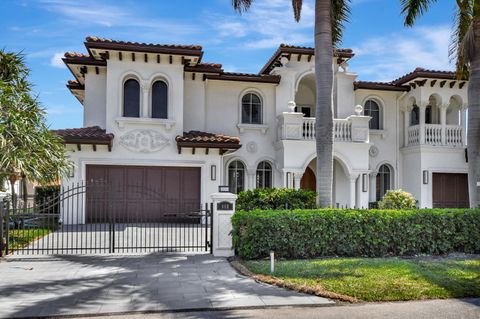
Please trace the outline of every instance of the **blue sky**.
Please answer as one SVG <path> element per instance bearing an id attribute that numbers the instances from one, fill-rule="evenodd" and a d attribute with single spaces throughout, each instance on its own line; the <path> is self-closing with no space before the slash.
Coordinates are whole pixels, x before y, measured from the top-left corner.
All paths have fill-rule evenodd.
<path id="1" fill-rule="evenodd" d="M 231 0 L 162 0 L 142 1 L 124 0 L 104 1 L 96 0 L 1 0 L 0 5 L 0 46 L 10 51 L 22 51 L 26 54 L 28 66 L 32 69 L 31 79 L 48 114 L 48 120 L 52 128 L 82 127 L 82 107 L 66 88 L 65 83 L 73 77 L 60 60 L 65 51 L 86 52 L 82 42 L 88 34 L 122 40 L 168 44 L 198 44 L 203 46 L 205 62 L 222 63 L 226 71 L 249 72 L 256 73 L 281 43 L 313 46 L 313 0 L 304 0 L 301 23 L 294 22 L 289 0 L 257 0 L 250 11 L 242 15 L 235 13 L 231 7 Z M 439 0 L 414 28 L 405 29 L 400 14 L 399 0 L 352 0 L 352 20 L 347 24 L 342 46 L 354 49 L 356 56 L 350 61 L 350 71 L 358 73 L 361 80 L 390 81 L 420 66 L 431 69 L 444 70 L 452 69 L 447 53 L 453 17 L 454 0 Z"/>

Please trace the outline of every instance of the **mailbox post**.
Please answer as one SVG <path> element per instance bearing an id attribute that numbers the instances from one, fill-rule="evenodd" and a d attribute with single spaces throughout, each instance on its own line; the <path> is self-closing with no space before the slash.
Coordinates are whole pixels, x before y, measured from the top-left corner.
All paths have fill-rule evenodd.
<path id="1" fill-rule="evenodd" d="M 211 196 L 213 204 L 213 256 L 228 257 L 235 255 L 232 245 L 232 235 L 231 237 L 232 226 L 231 219 L 235 211 L 235 203 L 237 198 L 236 194 L 224 192 L 217 193 L 213 193 Z"/>

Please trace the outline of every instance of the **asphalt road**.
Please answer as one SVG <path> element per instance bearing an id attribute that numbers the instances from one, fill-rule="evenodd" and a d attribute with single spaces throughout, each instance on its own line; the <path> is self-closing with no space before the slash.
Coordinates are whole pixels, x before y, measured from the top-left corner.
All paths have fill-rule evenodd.
<path id="1" fill-rule="evenodd" d="M 372 319 L 384 318 L 393 319 L 451 319 L 480 319 L 480 298 L 471 299 L 455 300 L 457 299 L 404 302 L 386 303 L 368 303 L 356 305 L 349 305 L 325 307 L 301 307 L 257 309 L 232 310 L 220 311 L 193 312 L 161 313 L 118 315 L 108 316 L 108 318 L 123 319 L 157 318 L 166 319 L 178 319 L 229 318 L 234 319 L 249 318 L 273 318 L 278 319 L 301 318 L 340 319 L 344 318 L 353 319 L 367 318 Z"/>

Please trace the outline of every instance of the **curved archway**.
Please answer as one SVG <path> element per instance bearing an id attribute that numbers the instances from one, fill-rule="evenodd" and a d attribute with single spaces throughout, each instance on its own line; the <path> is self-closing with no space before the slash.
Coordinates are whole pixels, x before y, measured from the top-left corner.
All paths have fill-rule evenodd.
<path id="1" fill-rule="evenodd" d="M 315 117 L 316 90 L 315 85 L 315 75 L 310 71 L 305 73 L 297 79 L 295 94 L 295 101 L 297 105 L 296 111 L 303 113 L 305 117 Z"/>

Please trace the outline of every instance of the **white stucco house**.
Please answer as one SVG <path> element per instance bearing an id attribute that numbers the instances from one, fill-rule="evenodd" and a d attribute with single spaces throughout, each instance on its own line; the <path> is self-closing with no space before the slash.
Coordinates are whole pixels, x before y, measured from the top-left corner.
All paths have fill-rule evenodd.
<path id="1" fill-rule="evenodd" d="M 257 75 L 225 72 L 220 64 L 203 63 L 201 46 L 163 45 L 118 41 L 88 36 L 85 42 L 87 54 L 66 52 L 64 61 L 75 78 L 66 85 L 83 106 L 83 128 L 57 130 L 64 138 L 74 168 L 70 178 L 63 183 L 103 180 L 116 187 L 118 208 L 123 209 L 140 204 L 138 200 L 128 196 L 129 185 L 134 184 L 146 189 L 154 189 L 168 198 L 185 203 L 204 203 L 222 185 L 229 185 L 232 192 L 261 187 L 315 188 L 315 118 L 323 116 L 315 113 L 314 52 L 312 48 L 280 45 Z M 387 190 L 401 188 L 413 194 L 421 207 L 468 207 L 466 139 L 467 82 L 455 80 L 454 72 L 434 71 L 419 68 L 398 79 L 385 83 L 359 81 L 356 74 L 349 70 L 348 61 L 355 56 L 351 49 L 337 49 L 332 62 L 334 73 L 334 206 L 365 207 L 381 198 Z"/>

